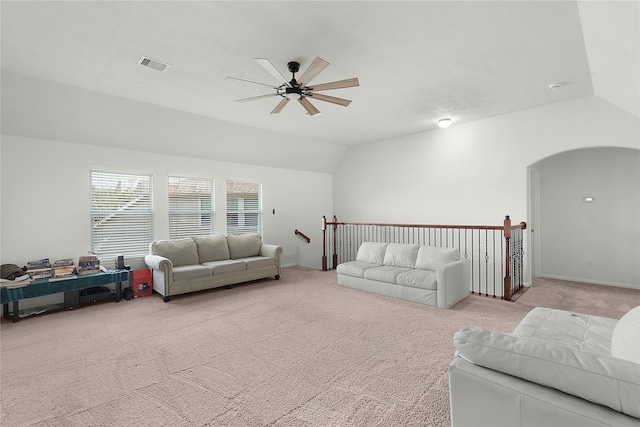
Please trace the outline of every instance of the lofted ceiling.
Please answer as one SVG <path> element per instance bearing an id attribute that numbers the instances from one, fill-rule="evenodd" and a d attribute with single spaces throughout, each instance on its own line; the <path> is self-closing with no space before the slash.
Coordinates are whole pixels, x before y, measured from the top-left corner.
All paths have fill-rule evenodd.
<path id="1" fill-rule="evenodd" d="M 68 1 L 2 1 L 2 70 L 205 116 L 249 127 L 346 146 L 350 146 L 435 129 L 438 118 L 452 117 L 453 125 L 594 94 L 638 116 L 639 71 L 638 2 L 584 1 L 387 1 L 254 1 Z M 278 84 L 253 58 L 266 57 L 288 78 L 287 62 L 299 61 L 302 73 L 317 55 L 331 64 L 313 80 L 315 84 L 357 77 L 361 86 L 324 93 L 353 100 L 348 108 L 316 100 L 311 102 L 323 113 L 311 118 L 297 102 L 290 102 L 280 114 L 269 114 L 278 102 L 276 97 L 241 103 L 235 100 L 270 93 L 268 87 L 228 80 L 227 76 L 273 84 Z M 139 65 L 143 55 L 172 65 L 162 72 Z M 560 83 L 559 89 L 549 90 L 553 83 Z"/>

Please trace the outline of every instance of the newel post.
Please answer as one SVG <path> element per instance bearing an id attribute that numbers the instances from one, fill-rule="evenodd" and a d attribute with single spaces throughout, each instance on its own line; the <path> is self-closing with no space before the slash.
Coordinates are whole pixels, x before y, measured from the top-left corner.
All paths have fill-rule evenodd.
<path id="1" fill-rule="evenodd" d="M 505 246 L 505 261 L 506 271 L 504 280 L 503 299 L 507 301 L 511 301 L 512 288 L 511 265 L 510 261 L 511 255 L 510 251 L 511 251 L 510 243 L 511 235 L 511 221 L 509 216 L 507 215 L 504 220 L 504 235 L 506 243 Z"/>
<path id="2" fill-rule="evenodd" d="M 323 245 L 322 266 L 322 271 L 327 271 L 327 265 L 326 246 L 327 248 L 326 239 L 326 224 L 327 226 L 326 216 L 322 216 L 322 225 Z"/>
<path id="3" fill-rule="evenodd" d="M 337 218 L 334 214 L 333 219 L 333 260 L 332 258 L 333 264 L 333 269 L 336 269 L 338 264 L 337 245 Z"/>

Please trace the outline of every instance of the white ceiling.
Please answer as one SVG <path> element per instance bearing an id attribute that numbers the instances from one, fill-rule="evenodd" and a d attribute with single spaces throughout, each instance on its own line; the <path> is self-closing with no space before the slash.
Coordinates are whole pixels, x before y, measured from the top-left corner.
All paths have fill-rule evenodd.
<path id="1" fill-rule="evenodd" d="M 243 1 L 119 1 L 23 2 L 2 1 L 2 70 L 141 101 L 264 130 L 348 146 L 434 129 L 439 118 L 448 117 L 458 124 L 588 95 L 597 95 L 638 116 L 639 71 L 638 2 L 512 1 L 409 1 L 338 1 L 247 2 Z M 268 83 L 278 83 L 252 58 L 267 57 L 288 78 L 287 61 L 300 61 L 302 73 L 316 55 L 332 64 L 312 81 L 316 84 L 358 76 L 361 86 L 323 93 L 354 100 L 348 108 L 314 100 L 314 104 L 323 114 L 311 118 L 298 103 L 291 103 L 278 115 L 269 114 L 279 99 L 272 98 L 243 103 L 234 100 L 269 93 L 269 88 L 224 79 L 229 76 Z M 138 65 L 142 55 L 172 64 L 166 73 Z M 549 90 L 550 83 L 563 83 L 559 90 Z"/>

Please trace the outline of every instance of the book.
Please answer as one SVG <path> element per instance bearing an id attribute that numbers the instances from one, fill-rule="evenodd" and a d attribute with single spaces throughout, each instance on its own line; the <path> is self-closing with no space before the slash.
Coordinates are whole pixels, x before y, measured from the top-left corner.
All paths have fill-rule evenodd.
<path id="1" fill-rule="evenodd" d="M 97 257 L 92 255 L 87 256 L 80 256 L 78 262 L 78 266 L 77 271 L 80 275 L 100 273 L 100 261 Z"/>

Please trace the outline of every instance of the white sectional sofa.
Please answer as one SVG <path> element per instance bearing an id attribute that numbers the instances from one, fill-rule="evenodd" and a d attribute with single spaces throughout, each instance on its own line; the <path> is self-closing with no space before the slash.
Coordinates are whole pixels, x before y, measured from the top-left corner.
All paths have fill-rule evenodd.
<path id="1" fill-rule="evenodd" d="M 149 245 L 150 254 L 145 257 L 146 264 L 152 269 L 153 289 L 162 295 L 165 302 L 170 301 L 170 296 L 212 288 L 225 286 L 274 276 L 276 280 L 280 278 L 280 263 L 282 248 L 276 245 L 263 244 L 260 235 L 256 233 L 239 235 L 222 235 L 155 241 Z"/>
<path id="2" fill-rule="evenodd" d="M 511 426 L 578 426 L 582 427 L 597 426 L 640 426 L 640 307 L 636 307 L 619 320 L 545 308 L 534 308 L 511 334 L 501 333 L 477 327 L 465 327 L 454 335 L 456 354 L 449 368 L 449 378 L 452 427 Z"/>
<path id="3" fill-rule="evenodd" d="M 339 264 L 337 268 L 338 284 L 344 286 L 438 307 L 449 308 L 469 295 L 470 289 L 470 260 L 460 259 L 458 249 L 412 244 L 367 242 L 363 242 L 357 251 L 356 260 Z"/>

